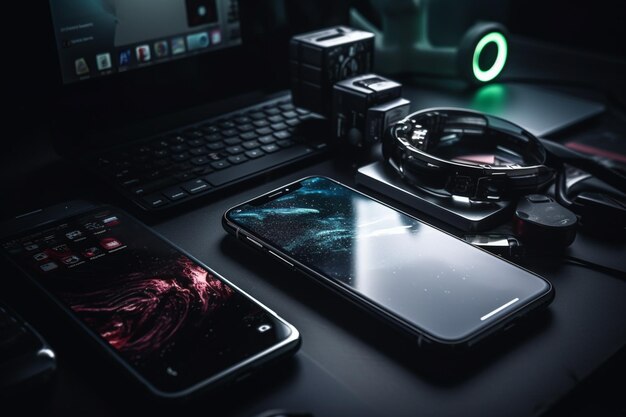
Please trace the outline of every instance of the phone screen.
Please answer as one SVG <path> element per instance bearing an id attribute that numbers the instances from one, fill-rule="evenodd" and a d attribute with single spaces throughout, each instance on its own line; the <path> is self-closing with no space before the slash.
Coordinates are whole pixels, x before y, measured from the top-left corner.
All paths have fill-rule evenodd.
<path id="1" fill-rule="evenodd" d="M 326 178 L 312 177 L 283 188 L 284 192 L 274 198 L 266 196 L 232 209 L 227 214 L 228 220 L 287 256 L 391 313 L 402 321 L 440 339 L 452 342 L 465 338 L 496 320 L 521 309 L 535 299 L 550 292 L 550 285 L 543 279 L 404 214 Z"/>
<path id="2" fill-rule="evenodd" d="M 262 307 L 131 218 L 112 209 L 99 209 L 2 242 L 2 247 L 17 264 L 78 317 L 80 321 L 105 341 L 147 382 L 163 392 L 176 392 L 192 387 L 225 370 L 284 341 L 291 333 L 290 328 Z"/>

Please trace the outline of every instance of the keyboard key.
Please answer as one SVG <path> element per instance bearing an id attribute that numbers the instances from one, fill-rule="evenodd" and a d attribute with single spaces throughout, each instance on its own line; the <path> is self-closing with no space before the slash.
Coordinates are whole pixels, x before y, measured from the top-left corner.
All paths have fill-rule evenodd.
<path id="1" fill-rule="evenodd" d="M 258 136 L 256 132 L 250 131 L 240 135 L 240 138 L 245 141 L 248 141 L 254 139 Z"/>
<path id="2" fill-rule="evenodd" d="M 249 159 L 247 157 L 241 154 L 239 155 L 231 156 L 227 158 L 230 163 L 234 164 L 238 164 L 244 162 Z"/>
<path id="3" fill-rule="evenodd" d="M 200 179 L 196 179 L 183 184 L 181 186 L 184 190 L 191 194 L 196 194 L 209 189 L 210 185 L 205 182 L 204 180 Z"/>
<path id="4" fill-rule="evenodd" d="M 252 159 L 260 157 L 264 155 L 264 152 L 259 149 L 255 149 L 245 152 L 245 154 L 247 157 Z"/>
<path id="5" fill-rule="evenodd" d="M 293 111 L 288 111 L 283 113 L 283 117 L 286 119 L 290 119 L 297 118 L 298 114 L 297 112 Z"/>
<path id="6" fill-rule="evenodd" d="M 244 152 L 244 148 L 241 146 L 233 146 L 226 148 L 225 151 L 232 155 L 235 155 Z"/>
<path id="7" fill-rule="evenodd" d="M 241 146 L 242 146 L 246 149 L 249 150 L 257 148 L 262 145 L 259 142 L 255 140 L 251 140 L 251 141 L 244 142 Z"/>
<path id="8" fill-rule="evenodd" d="M 131 190 L 134 194 L 139 195 L 147 195 L 171 186 L 175 184 L 178 179 L 178 174 L 173 177 L 167 177 L 160 179 L 156 181 L 144 183 L 137 187 Z"/>
<path id="9" fill-rule="evenodd" d="M 272 124 L 271 127 L 272 129 L 276 131 L 283 130 L 287 129 L 288 127 L 286 124 L 281 122 L 281 123 Z"/>
<path id="10" fill-rule="evenodd" d="M 269 116 L 277 115 L 281 113 L 279 109 L 275 107 L 270 107 L 266 109 L 265 108 L 265 113 Z"/>
<path id="11" fill-rule="evenodd" d="M 196 177 L 208 174 L 209 173 L 213 172 L 213 169 L 209 166 L 206 165 L 202 166 L 198 166 L 192 169 L 191 172 Z"/>
<path id="12" fill-rule="evenodd" d="M 227 120 L 219 123 L 219 126 L 223 129 L 232 129 L 236 127 L 235 121 Z"/>
<path id="13" fill-rule="evenodd" d="M 189 146 L 193 148 L 199 147 L 204 145 L 204 140 L 200 138 L 198 138 L 190 140 L 187 142 L 188 146 Z"/>
<path id="14" fill-rule="evenodd" d="M 179 171 L 177 172 L 182 172 L 191 170 L 193 167 L 193 166 L 189 161 L 181 163 L 178 164 L 173 166 L 174 170 Z"/>
<path id="15" fill-rule="evenodd" d="M 262 120 L 255 120 L 252 124 L 258 128 L 269 126 L 270 123 L 266 120 L 264 119 L 260 119 Z"/>
<path id="16" fill-rule="evenodd" d="M 163 191 L 163 195 L 165 195 L 169 200 L 173 201 L 177 201 L 187 197 L 188 193 L 182 190 L 181 188 L 177 187 L 173 187 Z"/>
<path id="17" fill-rule="evenodd" d="M 282 130 L 284 131 L 279 131 L 274 133 L 274 136 L 279 140 L 281 140 L 291 138 L 291 133 L 288 132 L 288 131 Z"/>
<path id="18" fill-rule="evenodd" d="M 190 157 L 189 154 L 185 153 L 180 153 L 172 155 L 172 160 L 176 162 L 180 162 L 184 161 Z"/>
<path id="19" fill-rule="evenodd" d="M 255 112 L 250 114 L 250 117 L 255 120 L 257 120 L 257 121 L 265 118 L 266 116 L 264 113 L 259 111 L 260 112 Z"/>
<path id="20" fill-rule="evenodd" d="M 189 139 L 201 138 L 204 135 L 202 131 L 198 130 L 190 130 L 185 132 L 185 136 Z"/>
<path id="21" fill-rule="evenodd" d="M 250 131 L 254 129 L 254 125 L 250 123 L 248 123 L 238 126 L 238 129 L 242 132 L 246 132 Z"/>
<path id="22" fill-rule="evenodd" d="M 232 128 L 231 129 L 227 129 L 222 131 L 221 133 L 224 137 L 228 137 L 237 136 L 239 133 L 238 129 Z"/>
<path id="23" fill-rule="evenodd" d="M 261 147 L 264 151 L 268 153 L 272 153 L 277 151 L 281 149 L 280 148 L 278 145 L 274 144 L 269 144 Z"/>
<path id="24" fill-rule="evenodd" d="M 121 185 L 125 187 L 130 187 L 134 186 L 139 185 L 140 181 L 138 178 L 132 178 L 121 182 Z"/>
<path id="25" fill-rule="evenodd" d="M 161 140 L 163 139 L 159 140 L 158 140 L 151 142 L 151 146 L 156 150 L 158 149 L 165 148 L 169 147 L 169 143 L 165 140 Z"/>
<path id="26" fill-rule="evenodd" d="M 214 133 L 205 136 L 205 140 L 208 142 L 214 142 L 221 141 L 222 139 L 222 135 L 218 133 Z"/>
<path id="27" fill-rule="evenodd" d="M 189 153 L 195 156 L 197 156 L 202 155 L 206 153 L 206 148 L 204 147 L 196 147 L 198 148 L 193 148 L 189 150 Z"/>
<path id="28" fill-rule="evenodd" d="M 217 133 L 219 133 L 220 129 L 217 126 L 210 124 L 202 127 L 202 129 L 205 133 L 209 135 Z"/>
<path id="29" fill-rule="evenodd" d="M 288 120 L 285 122 L 288 126 L 293 127 L 294 127 L 300 124 L 300 121 L 297 117 L 296 119 L 292 119 Z"/>
<path id="30" fill-rule="evenodd" d="M 145 154 L 149 153 L 152 149 L 149 146 L 143 145 L 135 149 L 133 152 L 141 154 Z"/>
<path id="31" fill-rule="evenodd" d="M 279 123 L 283 121 L 283 117 L 280 115 L 276 115 L 268 117 L 268 121 L 272 123 Z"/>
<path id="32" fill-rule="evenodd" d="M 216 143 L 211 143 L 208 145 L 207 146 L 208 149 L 212 151 L 216 151 L 221 149 L 225 147 L 225 144 L 221 142 L 214 142 Z"/>
<path id="33" fill-rule="evenodd" d="M 197 166 L 199 166 L 207 164 L 211 161 L 205 157 L 196 157 L 191 159 L 191 163 Z"/>
<path id="34" fill-rule="evenodd" d="M 175 135 L 169 139 L 169 143 L 172 145 L 184 144 L 186 142 L 186 138 L 183 138 L 185 137 L 179 135 Z"/>
<path id="35" fill-rule="evenodd" d="M 164 170 L 150 170 L 145 172 L 142 176 L 143 180 L 148 181 L 153 181 L 163 177 L 166 173 L 166 171 Z"/>
<path id="36" fill-rule="evenodd" d="M 300 114 L 301 115 L 306 115 L 310 113 L 311 112 L 305 109 L 300 108 L 296 108 L 296 112 Z"/>
<path id="37" fill-rule="evenodd" d="M 190 179 L 194 178 L 194 175 L 190 172 L 180 172 L 174 176 L 174 180 L 175 179 L 179 182 L 190 180 Z"/>
<path id="38" fill-rule="evenodd" d="M 268 135 L 272 133 L 274 131 L 269 127 L 264 127 L 256 130 L 256 134 L 257 133 L 260 135 Z"/>
<path id="39" fill-rule="evenodd" d="M 267 135 L 265 136 L 260 137 L 257 139 L 260 143 L 264 144 L 268 144 L 273 143 L 276 139 L 271 135 Z"/>
<path id="40" fill-rule="evenodd" d="M 295 109 L 294 105 L 290 103 L 284 103 L 279 105 L 279 107 L 284 111 L 290 111 Z"/>
<path id="41" fill-rule="evenodd" d="M 250 117 L 246 116 L 241 116 L 236 118 L 235 117 L 235 122 L 239 124 L 246 124 L 251 122 L 252 120 Z"/>
<path id="42" fill-rule="evenodd" d="M 211 164 L 212 167 L 218 170 L 223 169 L 231 165 L 228 161 L 224 160 L 220 160 L 212 163 Z"/>
<path id="43" fill-rule="evenodd" d="M 143 198 L 143 200 L 149 207 L 154 208 L 160 207 L 165 205 L 169 203 L 168 202 L 162 195 L 158 194 L 154 194 L 154 195 L 147 196 Z"/>
<path id="44" fill-rule="evenodd" d="M 130 192 L 133 194 L 137 195 L 141 195 L 145 194 L 145 191 L 143 187 L 142 186 L 138 186 L 138 187 L 131 188 Z"/>
<path id="45" fill-rule="evenodd" d="M 275 143 L 282 148 L 287 148 L 292 146 L 295 144 L 292 140 L 288 139 L 284 139 L 286 140 L 280 140 Z"/>
<path id="46" fill-rule="evenodd" d="M 187 146 L 183 144 L 178 144 L 170 147 L 170 151 L 173 153 L 181 153 L 187 150 Z"/>
<path id="47" fill-rule="evenodd" d="M 242 141 L 242 140 L 236 137 L 232 137 L 234 138 L 230 138 L 226 139 L 223 141 L 226 145 L 231 146 L 237 145 L 241 143 Z"/>

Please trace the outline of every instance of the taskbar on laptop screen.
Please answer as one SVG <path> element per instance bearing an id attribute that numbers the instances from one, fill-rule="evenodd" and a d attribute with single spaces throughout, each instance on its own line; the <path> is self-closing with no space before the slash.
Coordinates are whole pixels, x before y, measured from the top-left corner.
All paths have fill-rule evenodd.
<path id="1" fill-rule="evenodd" d="M 52 16 L 63 82 L 67 84 L 159 64 L 173 60 L 241 44 L 238 0 L 50 0 Z"/>

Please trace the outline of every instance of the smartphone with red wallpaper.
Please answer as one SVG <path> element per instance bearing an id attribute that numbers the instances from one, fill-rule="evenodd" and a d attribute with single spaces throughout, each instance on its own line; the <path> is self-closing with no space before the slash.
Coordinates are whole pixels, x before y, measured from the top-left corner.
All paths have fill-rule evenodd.
<path id="1" fill-rule="evenodd" d="M 48 296 L 118 364 L 151 392 L 160 397 L 172 399 L 186 397 L 196 392 L 238 380 L 260 366 L 296 351 L 300 342 L 298 330 L 230 282 L 124 212 L 109 206 L 97 206 L 81 201 L 74 201 L 18 217 L 1 226 L 0 249 L 4 256 Z"/>

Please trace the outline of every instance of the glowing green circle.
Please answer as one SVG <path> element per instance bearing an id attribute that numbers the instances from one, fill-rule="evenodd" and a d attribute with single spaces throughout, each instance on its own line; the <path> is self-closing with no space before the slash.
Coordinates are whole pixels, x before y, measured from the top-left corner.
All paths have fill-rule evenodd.
<path id="1" fill-rule="evenodd" d="M 481 82 L 487 82 L 492 80 L 498 76 L 504 67 L 507 59 L 508 49 L 507 41 L 504 35 L 499 32 L 490 32 L 482 38 L 478 42 L 474 51 L 472 65 L 474 77 Z M 482 70 L 479 65 L 479 58 L 486 45 L 492 42 L 495 43 L 497 48 L 497 56 L 492 66 L 487 70 Z"/>

